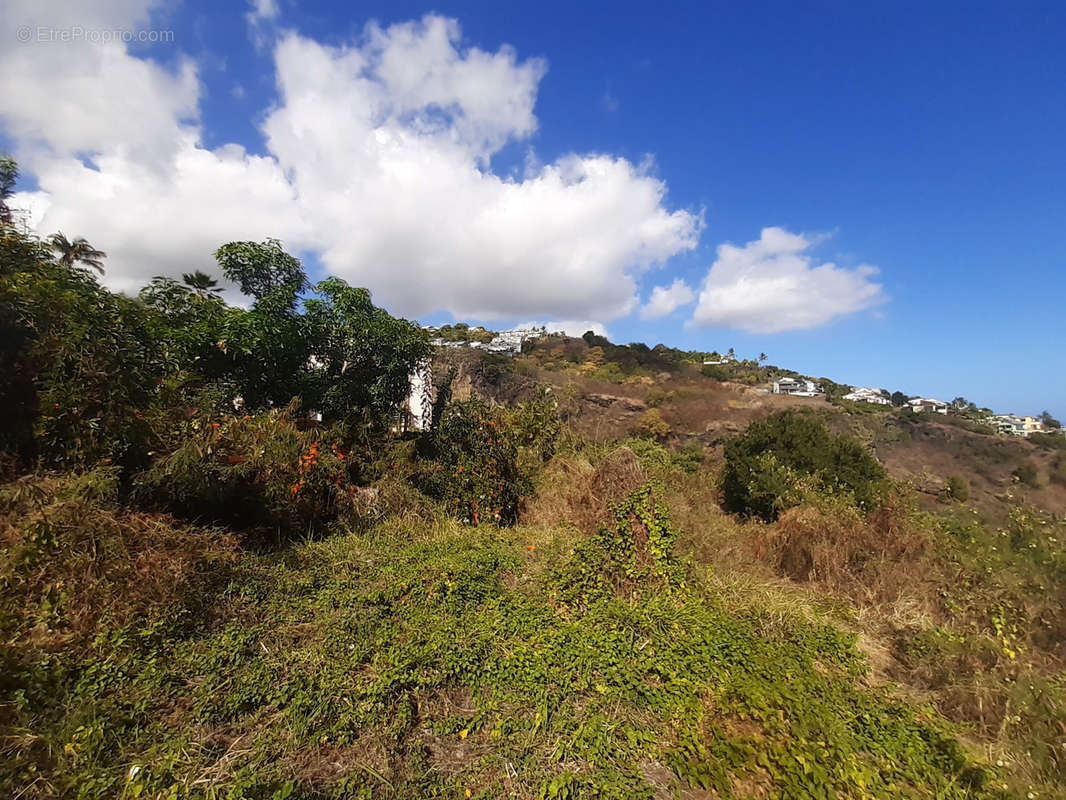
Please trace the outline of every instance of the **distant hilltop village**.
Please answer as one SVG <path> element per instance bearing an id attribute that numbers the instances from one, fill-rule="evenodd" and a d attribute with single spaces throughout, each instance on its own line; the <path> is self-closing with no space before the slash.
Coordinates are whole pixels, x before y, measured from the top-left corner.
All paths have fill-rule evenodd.
<path id="1" fill-rule="evenodd" d="M 498 332 L 489 331 L 480 327 L 471 328 L 462 322 L 455 325 L 445 325 L 438 328 L 428 328 L 437 336 L 431 341 L 434 345 L 444 347 L 466 347 L 513 355 L 519 354 L 525 341 L 542 337 L 548 334 L 546 326 L 526 326 Z"/>
<path id="2" fill-rule="evenodd" d="M 909 413 L 951 414 L 986 426 L 999 433 L 1025 437 L 1040 433 L 1066 434 L 1066 430 L 1046 412 L 1040 417 L 993 413 L 990 409 L 981 409 L 961 396 L 950 402 L 875 388 L 837 384 L 827 379 L 813 379 L 788 370 L 771 367 L 758 367 L 767 357 L 763 354 L 755 361 L 739 360 L 731 347 L 724 355 L 714 351 L 709 354 L 685 353 L 686 359 L 703 367 L 704 374 L 722 381 L 734 380 L 732 373 L 735 368 L 756 365 L 759 370 L 777 375 L 772 380 L 752 381 L 749 374 L 747 383 L 758 391 L 771 394 L 813 398 L 822 397 L 831 402 L 860 403 L 896 407 Z M 548 331 L 547 326 L 522 326 L 502 331 L 491 331 L 479 326 L 471 327 L 463 322 L 427 328 L 433 337 L 432 344 L 442 348 L 467 348 L 511 356 L 521 355 L 525 344 L 547 337 L 565 338 L 565 334 Z M 433 391 L 431 369 L 428 363 L 421 366 L 411 377 L 411 394 L 409 400 L 409 424 L 417 430 L 429 424 L 430 400 Z M 593 336 L 605 343 L 604 337 Z"/>

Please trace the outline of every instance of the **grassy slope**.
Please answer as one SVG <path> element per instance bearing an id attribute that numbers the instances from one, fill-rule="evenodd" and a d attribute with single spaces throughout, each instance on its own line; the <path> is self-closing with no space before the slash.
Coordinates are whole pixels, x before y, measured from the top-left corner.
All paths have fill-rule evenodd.
<path id="1" fill-rule="evenodd" d="M 84 489 L 55 480 L 21 485 L 19 499 L 9 501 L 5 564 L 5 757 L 0 786 L 12 796 L 305 797 L 604 797 L 969 797 L 998 770 L 981 767 L 931 707 L 898 699 L 888 687 L 871 685 L 854 636 L 797 607 L 790 611 L 728 590 L 698 562 L 683 560 L 684 586 L 635 581 L 613 593 L 574 594 L 570 578 L 589 556 L 587 540 L 566 527 L 466 528 L 440 519 L 392 523 L 266 554 L 237 553 L 225 538 L 119 510 Z M 144 571 L 127 567 L 147 559 L 166 576 L 159 590 L 143 598 Z M 179 539 L 193 555 L 178 567 L 162 555 Z M 85 591 L 101 601 L 93 612 L 73 613 Z M 38 535 L 41 516 L 53 521 L 48 537 Z M 140 542 L 145 525 L 158 538 Z"/>
<path id="2" fill-rule="evenodd" d="M 441 518 L 421 496 L 400 519 L 263 554 L 240 549 L 232 535 L 120 509 L 107 475 L 31 479 L 0 489 L 0 694 L 0 796 L 37 797 L 529 797 L 932 797 L 1009 796 L 1066 797 L 1066 711 L 1063 531 L 1046 517 L 1019 507 L 991 528 L 959 508 L 940 519 L 909 510 L 881 527 L 832 507 L 806 509 L 771 526 L 737 522 L 716 508 L 713 443 L 782 403 L 818 405 L 817 401 L 777 400 L 694 376 L 623 385 L 563 372 L 540 373 L 519 361 L 530 377 L 554 383 L 577 436 L 548 468 L 517 529 L 467 528 Z M 604 576 L 588 535 L 605 516 L 596 480 L 613 445 L 588 444 L 626 435 L 654 389 L 677 444 L 694 436 L 709 445 L 707 462 L 638 443 L 639 475 L 659 479 L 680 540 L 677 549 L 685 585 Z M 575 574 L 603 578 L 615 591 L 575 595 Z M 838 417 L 877 442 L 879 416 Z M 797 570 L 797 552 L 814 566 Z M 586 390 L 606 396 L 588 404 Z"/>

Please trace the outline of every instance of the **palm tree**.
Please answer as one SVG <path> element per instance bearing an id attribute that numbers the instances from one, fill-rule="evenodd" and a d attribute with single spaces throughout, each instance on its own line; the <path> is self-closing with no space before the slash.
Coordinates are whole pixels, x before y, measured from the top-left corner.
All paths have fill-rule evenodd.
<path id="1" fill-rule="evenodd" d="M 102 275 L 104 271 L 101 259 L 106 258 L 107 254 L 103 251 L 96 249 L 83 237 L 78 237 L 71 241 L 60 231 L 48 237 L 47 242 L 53 251 L 57 254 L 59 263 L 68 266 L 73 266 L 77 261 L 96 270 Z"/>
<path id="2" fill-rule="evenodd" d="M 182 278 L 186 287 L 192 290 L 196 295 L 202 299 L 206 299 L 210 297 L 217 297 L 223 289 L 217 285 L 217 280 L 206 273 L 198 270 L 191 273 L 183 273 Z"/>
<path id="3" fill-rule="evenodd" d="M 761 363 L 765 362 L 768 358 L 765 352 L 760 352 L 759 356 L 758 357 L 758 362 Z"/>

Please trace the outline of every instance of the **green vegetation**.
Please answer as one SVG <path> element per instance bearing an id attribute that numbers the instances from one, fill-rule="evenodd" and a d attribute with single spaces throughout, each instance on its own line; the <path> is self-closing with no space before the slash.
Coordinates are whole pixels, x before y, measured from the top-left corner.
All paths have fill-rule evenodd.
<path id="1" fill-rule="evenodd" d="M 495 337 L 496 333 L 480 327 L 472 328 L 465 323 L 457 323 L 453 325 L 446 324 L 436 329 L 436 335 L 445 342 L 473 342 L 488 343 Z"/>
<path id="2" fill-rule="evenodd" d="M 1039 472 L 1037 466 L 1030 461 L 1024 461 L 1011 473 L 1017 480 L 1026 485 L 1035 488 L 1039 486 Z"/>
<path id="3" fill-rule="evenodd" d="M 964 504 L 986 475 L 953 475 L 940 504 L 891 479 L 863 442 L 931 441 L 945 435 L 999 471 L 1004 485 L 1022 455 L 1052 457 L 1049 477 L 1066 485 L 1066 455 L 898 415 L 789 411 L 758 420 L 768 399 L 707 377 L 706 354 L 547 335 L 513 359 L 475 351 L 433 353 L 427 332 L 374 306 L 368 292 L 330 277 L 310 287 L 299 261 L 279 241 L 225 243 L 215 254 L 226 281 L 252 297 L 250 308 L 227 304 L 218 277 L 202 272 L 154 279 L 135 299 L 102 288 L 106 255 L 76 237 L 43 243 L 0 221 L 0 797 L 284 800 L 287 798 L 1066 798 L 1066 525 L 1005 495 L 1000 519 L 983 520 Z M 401 407 L 414 366 L 437 358 L 437 392 L 429 432 L 406 431 Z M 723 381 L 760 382 L 778 370 L 756 361 L 721 365 Z M 591 384 L 604 435 L 582 433 L 582 383 Z M 458 324 L 440 333 L 448 341 L 490 335 Z M 1039 483 L 1037 463 L 1022 459 L 1018 480 Z M 0 191 L 15 167 L 0 159 Z"/>
<path id="4" fill-rule="evenodd" d="M 5 636 L 10 642 L 4 673 L 14 728 L 25 732 L 8 745 L 0 785 L 12 792 L 33 784 L 35 796 L 286 797 L 500 796 L 516 789 L 528 796 L 653 797 L 656 785 L 704 787 L 729 796 L 755 785 L 775 796 L 976 796 L 986 787 L 990 773 L 966 755 L 947 726 L 862 681 L 865 668 L 851 635 L 792 616 L 780 618 L 726 608 L 702 573 L 676 554 L 676 532 L 650 486 L 623 501 L 600 535 L 572 549 L 557 534 L 526 545 L 532 531 L 466 528 L 427 519 L 415 527 L 390 524 L 273 553 L 236 556 L 231 542 L 208 531 L 194 533 L 129 516 L 70 483 L 52 483 L 7 496 L 9 520 L 25 531 L 5 553 Z M 87 586 L 56 588 L 56 582 L 81 573 L 88 558 L 98 579 Z M 43 626 L 61 647 L 54 654 L 37 650 L 34 633 Z M 167 583 L 145 586 L 138 573 L 156 560 Z M 223 618 L 203 614 L 213 596 L 226 598 Z M 92 556 L 79 545 L 87 536 L 99 542 Z M 119 600 L 108 617 L 90 613 Z M 45 574 L 30 566 L 43 557 L 50 566 Z"/>
<path id="5" fill-rule="evenodd" d="M 964 502 L 969 499 L 969 485 L 964 477 L 957 475 L 949 477 L 945 490 L 945 494 L 949 499 L 961 502 Z"/>
<path id="6" fill-rule="evenodd" d="M 846 437 L 834 437 L 813 415 L 795 412 L 780 412 L 750 426 L 745 434 L 728 442 L 725 449 L 726 462 L 721 481 L 725 505 L 731 511 L 772 521 L 784 510 L 801 503 L 806 487 L 813 486 L 823 491 L 848 493 L 859 507 L 870 508 L 875 502 L 885 474 L 879 463 L 860 444 Z"/>

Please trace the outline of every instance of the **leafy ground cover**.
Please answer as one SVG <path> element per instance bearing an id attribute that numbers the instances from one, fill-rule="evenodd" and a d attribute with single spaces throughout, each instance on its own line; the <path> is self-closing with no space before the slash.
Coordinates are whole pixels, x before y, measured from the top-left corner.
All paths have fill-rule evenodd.
<path id="1" fill-rule="evenodd" d="M 413 525 L 387 521 L 369 530 L 238 557 L 228 541 L 177 572 L 165 601 L 121 609 L 109 605 L 114 597 L 137 596 L 138 573 L 115 566 L 131 548 L 132 517 L 64 483 L 24 484 L 18 497 L 8 492 L 4 566 L 5 618 L 4 791 L 27 797 L 662 797 L 966 797 L 996 794 L 998 770 L 962 747 L 952 726 L 927 705 L 910 703 L 871 683 L 854 635 L 798 614 L 774 614 L 724 603 L 707 569 L 677 551 L 668 510 L 648 485 L 633 493 L 596 537 L 584 540 L 567 528 L 466 526 L 440 518 Z M 75 615 L 74 595 L 55 587 L 81 571 L 98 576 L 101 606 L 92 620 Z M 210 534 L 158 518 L 170 536 L 214 540 Z M 95 536 L 96 557 L 74 545 Z M 41 647 L 42 637 L 59 635 L 63 647 Z M 52 520 L 53 534 L 39 534 L 42 513 Z"/>

